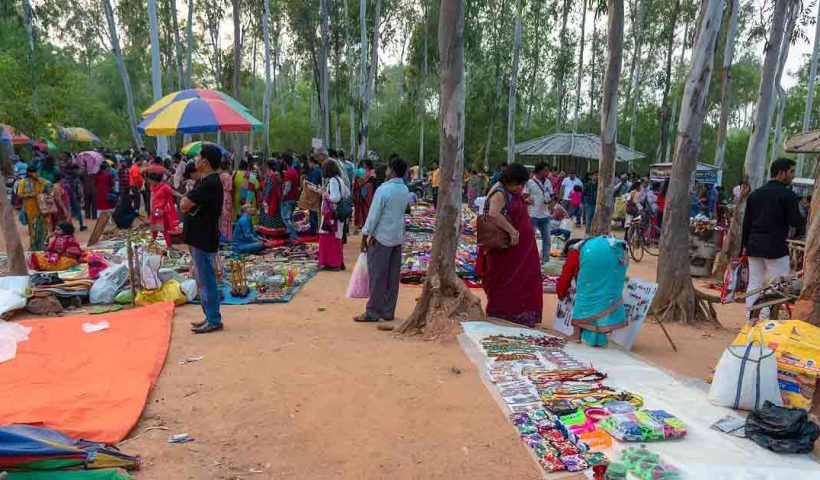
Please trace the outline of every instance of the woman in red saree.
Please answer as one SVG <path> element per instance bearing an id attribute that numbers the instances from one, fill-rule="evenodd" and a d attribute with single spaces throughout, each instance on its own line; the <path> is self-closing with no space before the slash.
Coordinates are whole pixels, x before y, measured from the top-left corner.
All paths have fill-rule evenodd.
<path id="1" fill-rule="evenodd" d="M 278 165 L 275 160 L 269 160 L 268 165 L 267 174 L 263 183 L 261 203 L 262 207 L 259 213 L 259 226 L 265 229 L 264 233 L 267 235 L 278 236 L 287 236 L 287 231 L 281 215 L 280 209 L 282 198 L 282 184 Z"/>
<path id="2" fill-rule="evenodd" d="M 101 211 L 114 209 L 117 204 L 109 199 L 113 191 L 115 182 L 113 176 L 110 172 L 107 163 L 103 162 L 100 166 L 100 170 L 94 177 L 94 183 L 96 191 L 95 196 L 95 202 L 97 211 Z"/>
<path id="3" fill-rule="evenodd" d="M 479 248 L 475 271 L 482 276 L 482 284 L 488 299 L 486 310 L 488 316 L 504 319 L 529 327 L 542 322 L 543 298 L 540 259 L 536 244 L 534 231 L 531 224 L 526 205 L 521 193 L 523 187 L 529 178 L 529 173 L 523 165 L 511 164 L 503 171 L 499 182 L 490 188 L 484 208 L 511 236 L 511 246 L 502 250 L 486 250 Z"/>
<path id="4" fill-rule="evenodd" d="M 71 209 L 71 201 L 70 188 L 60 172 L 54 175 L 54 180 L 55 180 L 52 191 L 57 208 L 57 212 L 51 214 L 52 225 L 57 225 L 62 222 L 72 222 Z"/>
<path id="5" fill-rule="evenodd" d="M 162 231 L 168 249 L 172 246 L 172 242 L 171 235 L 178 232 L 179 221 L 175 203 L 174 191 L 168 184 L 162 181 L 162 174 L 155 172 L 151 172 L 148 176 L 151 183 L 151 198 L 150 221 L 152 240 L 156 240 L 159 232 Z"/>
<path id="6" fill-rule="evenodd" d="M 354 215 L 354 224 L 359 231 L 363 226 L 367 218 L 375 191 L 375 175 L 374 166 L 372 160 L 367 159 L 362 162 L 364 169 L 364 174 L 355 178 L 353 189 Z"/>
<path id="7" fill-rule="evenodd" d="M 31 256 L 29 260 L 29 265 L 32 269 L 40 271 L 61 271 L 69 269 L 79 264 L 83 254 L 82 250 L 74 235 L 74 228 L 72 224 L 68 222 L 62 222 L 55 227 L 54 231 L 50 237 L 44 252 L 32 252 Z"/>

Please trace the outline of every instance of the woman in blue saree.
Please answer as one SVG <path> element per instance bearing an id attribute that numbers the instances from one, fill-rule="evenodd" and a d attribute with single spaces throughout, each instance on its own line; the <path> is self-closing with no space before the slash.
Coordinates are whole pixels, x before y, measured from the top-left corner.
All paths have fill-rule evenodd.
<path id="1" fill-rule="evenodd" d="M 626 244 L 622 240 L 611 237 L 594 237 L 572 246 L 566 260 L 556 288 L 559 299 L 564 299 L 569 295 L 574 279 L 576 288 L 571 324 L 580 330 L 580 339 L 591 346 L 604 347 L 608 345 L 607 334 L 628 325 L 622 297 L 628 264 L 628 256 Z"/>

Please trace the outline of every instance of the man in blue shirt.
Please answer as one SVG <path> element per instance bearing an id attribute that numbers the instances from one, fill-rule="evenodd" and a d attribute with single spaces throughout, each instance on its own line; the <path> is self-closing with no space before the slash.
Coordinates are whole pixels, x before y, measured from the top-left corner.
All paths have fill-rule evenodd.
<path id="1" fill-rule="evenodd" d="M 397 157 L 390 161 L 386 171 L 386 180 L 376 191 L 365 224 L 362 229 L 362 240 L 361 251 L 367 253 L 370 294 L 365 313 L 353 319 L 358 322 L 377 322 L 381 319 L 389 321 L 394 319 L 399 290 L 402 245 L 405 231 L 404 217 L 410 198 L 409 191 L 403 181 L 407 168 L 406 162 Z"/>

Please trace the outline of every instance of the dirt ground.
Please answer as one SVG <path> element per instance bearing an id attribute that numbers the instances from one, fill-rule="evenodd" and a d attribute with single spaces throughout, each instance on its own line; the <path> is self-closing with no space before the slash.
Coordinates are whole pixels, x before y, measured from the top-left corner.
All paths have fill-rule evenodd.
<path id="1" fill-rule="evenodd" d="M 201 319 L 200 306 L 188 305 L 177 309 L 170 348 L 163 372 L 138 425 L 119 446 L 124 452 L 141 455 L 143 464 L 136 479 L 437 479 L 542 479 L 541 472 L 478 377 L 477 371 L 456 342 L 401 340 L 371 324 L 355 324 L 351 318 L 362 311 L 365 302 L 344 298 L 350 272 L 320 272 L 287 304 L 222 307 L 225 331 L 196 337 L 189 330 L 189 322 Z M 632 352 L 683 377 L 706 378 L 722 352 L 743 324 L 743 306 L 738 304 L 718 307 L 722 328 L 665 325 L 679 350 L 674 352 L 656 322 L 646 323 Z M 402 285 L 397 316 L 408 316 L 421 289 Z M 654 281 L 657 260 L 647 255 L 640 264 L 631 263 L 629 274 Z M 545 295 L 544 326 L 551 326 L 557 300 L 555 295 Z M 196 441 L 184 444 L 167 444 L 168 435 L 188 432 Z M 358 238 L 353 236 L 346 249 L 347 265 L 354 265 Z M 180 358 L 205 356 L 200 362 L 178 365 Z"/>

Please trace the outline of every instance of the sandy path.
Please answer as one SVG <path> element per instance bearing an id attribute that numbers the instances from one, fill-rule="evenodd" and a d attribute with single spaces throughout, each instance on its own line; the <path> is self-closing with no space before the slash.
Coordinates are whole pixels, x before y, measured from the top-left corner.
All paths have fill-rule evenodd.
<path id="1" fill-rule="evenodd" d="M 225 479 L 236 478 L 457 479 L 540 478 L 540 471 L 479 379 L 476 371 L 457 343 L 399 340 L 369 324 L 355 324 L 351 319 L 363 309 L 363 302 L 344 298 L 349 272 L 320 273 L 305 286 L 289 304 L 223 307 L 226 331 L 206 336 L 193 336 L 187 322 L 202 318 L 199 306 L 189 305 L 177 309 L 171 345 L 165 367 L 138 426 L 120 446 L 126 452 L 142 455 L 144 468 L 136 475 L 138 479 Z M 633 352 L 682 376 L 705 378 L 742 323 L 742 306 L 720 307 L 720 319 L 728 329 L 666 325 L 679 350 L 675 354 L 655 323 L 645 325 Z M 397 316 L 408 315 L 421 288 L 402 286 Z M 656 260 L 648 255 L 641 264 L 631 264 L 630 273 L 654 281 Z M 557 297 L 545 294 L 544 326 L 551 325 Z M 169 434 L 187 432 L 196 439 L 193 443 L 173 445 L 166 443 Z M 348 266 L 355 264 L 357 238 L 352 238 L 346 252 Z M 204 355 L 203 361 L 179 366 L 179 358 Z M 168 428 L 147 430 L 154 425 Z"/>

